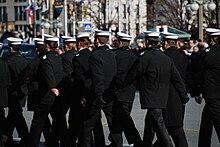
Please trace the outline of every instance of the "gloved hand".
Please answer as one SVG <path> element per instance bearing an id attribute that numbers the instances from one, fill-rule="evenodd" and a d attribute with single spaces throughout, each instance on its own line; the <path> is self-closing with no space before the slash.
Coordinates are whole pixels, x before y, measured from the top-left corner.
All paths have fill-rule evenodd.
<path id="1" fill-rule="evenodd" d="M 199 104 L 203 103 L 202 102 L 202 99 L 204 99 L 200 96 L 195 96 L 195 101 Z"/>

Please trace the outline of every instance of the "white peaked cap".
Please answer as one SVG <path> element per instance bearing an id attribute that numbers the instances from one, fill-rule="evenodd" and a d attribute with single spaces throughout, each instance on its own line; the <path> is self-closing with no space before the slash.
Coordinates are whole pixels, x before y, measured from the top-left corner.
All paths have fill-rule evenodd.
<path id="1" fill-rule="evenodd" d="M 59 40 L 59 38 L 58 37 L 55 37 L 51 38 L 46 38 L 47 41 L 56 42 L 60 41 Z"/>
<path id="2" fill-rule="evenodd" d="M 6 39 L 10 42 L 21 42 L 24 41 L 20 38 L 13 37 L 9 37 Z"/>
<path id="3" fill-rule="evenodd" d="M 220 32 L 220 29 L 212 28 L 207 28 L 206 31 L 208 33 L 213 33 Z"/>
<path id="4" fill-rule="evenodd" d="M 33 41 L 38 42 L 42 42 L 45 41 L 41 38 L 34 38 Z"/>
<path id="5" fill-rule="evenodd" d="M 90 34 L 86 33 L 81 33 L 77 35 L 77 39 L 82 38 L 89 38 L 90 36 Z"/>
<path id="6" fill-rule="evenodd" d="M 65 40 L 65 42 L 76 42 L 76 39 L 75 38 L 72 38 Z"/>
<path id="7" fill-rule="evenodd" d="M 72 39 L 74 37 L 68 36 L 62 36 L 62 39 L 67 40 L 68 39 Z"/>
<path id="8" fill-rule="evenodd" d="M 54 36 L 47 34 L 45 34 L 43 35 L 45 39 L 48 38 L 54 38 Z"/>
<path id="9" fill-rule="evenodd" d="M 160 35 L 160 33 L 158 32 L 152 32 L 146 35 L 149 37 L 159 37 Z"/>

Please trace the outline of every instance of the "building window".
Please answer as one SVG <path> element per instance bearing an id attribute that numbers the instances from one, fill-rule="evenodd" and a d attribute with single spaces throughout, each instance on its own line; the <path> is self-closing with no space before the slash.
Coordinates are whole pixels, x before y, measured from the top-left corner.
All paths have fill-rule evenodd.
<path id="1" fill-rule="evenodd" d="M 140 15 L 139 12 L 139 4 L 137 4 L 136 7 L 136 18 L 138 19 Z"/>
<path id="2" fill-rule="evenodd" d="M 5 0 L 0 0 L 0 3 L 5 3 L 7 1 Z"/>
<path id="3" fill-rule="evenodd" d="M 7 14 L 6 7 L 0 7 L 0 22 L 6 22 L 7 20 Z"/>
<path id="4" fill-rule="evenodd" d="M 15 21 L 26 21 L 27 19 L 27 13 L 26 12 L 22 13 L 21 13 L 24 9 L 26 6 L 16 6 L 14 7 L 15 11 L 14 10 L 15 14 Z"/>
<path id="5" fill-rule="evenodd" d="M 126 4 L 123 4 L 123 18 L 126 18 Z"/>

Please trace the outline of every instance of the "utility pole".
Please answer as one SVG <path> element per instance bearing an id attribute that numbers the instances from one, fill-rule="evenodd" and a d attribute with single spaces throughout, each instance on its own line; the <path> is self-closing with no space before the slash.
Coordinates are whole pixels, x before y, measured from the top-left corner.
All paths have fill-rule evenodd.
<path id="1" fill-rule="evenodd" d="M 68 33 L 68 24 L 67 26 L 68 21 L 67 10 L 67 0 L 64 0 L 64 27 L 65 35 L 69 34 Z"/>
<path id="2" fill-rule="evenodd" d="M 53 12 L 54 14 L 53 9 L 53 4 L 54 0 L 52 3 L 52 0 L 49 0 L 49 6 L 50 4 L 49 10 L 49 14 L 50 22 L 53 22 Z M 49 33 L 52 34 L 53 32 L 53 24 L 50 25 Z"/>

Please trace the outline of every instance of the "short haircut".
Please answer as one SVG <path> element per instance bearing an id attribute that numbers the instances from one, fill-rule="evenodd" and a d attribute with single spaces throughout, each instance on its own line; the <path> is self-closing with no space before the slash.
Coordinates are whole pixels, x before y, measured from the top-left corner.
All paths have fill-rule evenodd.
<path id="1" fill-rule="evenodd" d="M 109 40 L 109 38 L 105 37 L 97 37 L 98 41 L 99 39 L 100 44 L 107 44 Z"/>
<path id="2" fill-rule="evenodd" d="M 46 39 L 45 44 L 47 44 L 51 47 L 50 48 L 56 49 L 54 48 L 58 48 L 58 42 L 54 41 L 47 41 Z"/>
<path id="3" fill-rule="evenodd" d="M 20 50 L 20 46 L 22 45 L 14 45 L 10 44 L 9 47 L 9 48 L 12 47 L 14 51 L 18 52 Z"/>
<path id="4" fill-rule="evenodd" d="M 78 43 L 79 41 L 82 47 L 89 47 L 90 43 L 90 41 L 88 37 L 83 37 L 85 38 L 79 38 L 78 41 Z"/>
<path id="5" fill-rule="evenodd" d="M 171 46 L 176 46 L 176 40 L 164 40 Z"/>

